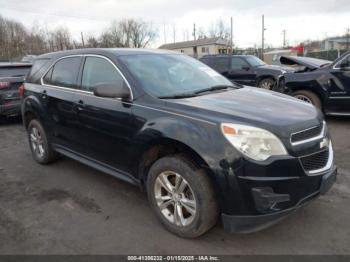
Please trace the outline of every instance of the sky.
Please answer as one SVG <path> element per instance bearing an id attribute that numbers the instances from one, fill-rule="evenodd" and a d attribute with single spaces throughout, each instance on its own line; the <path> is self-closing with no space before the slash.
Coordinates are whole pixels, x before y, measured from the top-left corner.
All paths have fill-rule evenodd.
<path id="1" fill-rule="evenodd" d="M 276 47 L 283 46 L 283 30 L 286 30 L 286 39 L 288 44 L 295 45 L 305 40 L 321 40 L 327 37 L 343 35 L 350 26 L 350 0 L 222 0 L 218 1 L 210 0 L 70 0 L 0 0 L 0 15 L 6 18 L 11 18 L 21 22 L 28 28 L 39 25 L 52 29 L 65 25 L 70 31 L 74 39 L 79 40 L 81 32 L 86 36 L 91 35 L 98 36 L 101 31 L 108 27 L 113 20 L 120 20 L 124 18 L 136 18 L 152 23 L 158 32 L 158 36 L 151 47 L 157 47 L 162 44 L 177 41 L 192 40 L 193 23 L 198 28 L 209 29 L 218 19 L 222 19 L 230 27 L 230 17 L 233 17 L 233 39 L 234 45 L 243 48 L 257 46 L 261 46 L 261 15 L 265 14 L 265 45 Z"/>

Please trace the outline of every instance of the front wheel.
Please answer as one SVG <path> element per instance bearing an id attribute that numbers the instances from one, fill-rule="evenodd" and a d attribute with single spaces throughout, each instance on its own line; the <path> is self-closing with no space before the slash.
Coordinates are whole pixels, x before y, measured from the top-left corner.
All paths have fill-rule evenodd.
<path id="1" fill-rule="evenodd" d="M 271 78 L 267 78 L 263 79 L 259 82 L 258 87 L 261 88 L 269 90 L 272 90 L 275 84 L 275 80 Z"/>
<path id="2" fill-rule="evenodd" d="M 293 93 L 292 96 L 304 102 L 309 103 L 320 109 L 322 109 L 322 104 L 320 98 L 314 93 L 310 91 L 305 90 L 301 90 Z"/>
<path id="3" fill-rule="evenodd" d="M 165 227 L 173 233 L 181 237 L 192 238 L 202 235 L 216 224 L 218 213 L 217 204 L 212 186 L 208 176 L 203 170 L 198 168 L 187 159 L 181 156 L 164 157 L 156 161 L 152 166 L 149 172 L 147 183 L 148 198 L 155 213 Z"/>

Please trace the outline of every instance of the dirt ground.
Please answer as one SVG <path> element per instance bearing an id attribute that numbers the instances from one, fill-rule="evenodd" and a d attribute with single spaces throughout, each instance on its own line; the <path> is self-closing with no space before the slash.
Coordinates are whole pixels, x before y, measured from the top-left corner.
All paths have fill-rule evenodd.
<path id="1" fill-rule="evenodd" d="M 69 159 L 64 158 L 49 166 L 41 166 L 33 161 L 23 128 L 18 120 L 14 120 L 0 124 L 0 254 L 213 254 L 350 254 L 350 118 L 327 118 L 332 134 L 339 174 L 338 181 L 326 195 L 319 198 L 278 224 L 261 232 L 246 235 L 225 233 L 220 223 L 203 237 L 192 240 L 186 240 L 175 236 L 165 230 L 150 210 L 145 194 L 140 192 L 138 188 L 130 185 Z"/>

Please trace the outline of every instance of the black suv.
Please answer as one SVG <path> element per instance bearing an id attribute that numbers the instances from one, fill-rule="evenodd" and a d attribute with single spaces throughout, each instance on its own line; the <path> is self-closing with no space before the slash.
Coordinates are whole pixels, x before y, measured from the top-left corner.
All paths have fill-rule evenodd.
<path id="1" fill-rule="evenodd" d="M 56 159 L 59 154 L 69 157 L 140 187 L 146 191 L 151 205 L 157 216 L 168 230 L 183 237 L 197 237 L 214 226 L 220 214 L 225 228 L 232 232 L 252 232 L 270 225 L 330 188 L 336 178 L 336 168 L 333 162 L 333 151 L 326 124 L 321 113 L 313 106 L 279 93 L 255 88 L 236 86 L 215 71 L 198 61 L 185 55 L 163 51 L 152 51 L 140 49 L 84 49 L 43 55 L 37 58 L 25 85 L 22 107 L 23 119 L 34 159 L 41 164 L 46 164 Z"/>
<path id="2" fill-rule="evenodd" d="M 20 91 L 20 87 L 23 83 L 26 75 L 28 74 L 30 70 L 32 65 L 28 63 L 17 63 L 4 62 L 0 64 L 0 116 L 7 116 L 20 115 L 21 109 Z"/>
<path id="3" fill-rule="evenodd" d="M 312 104 L 319 108 L 327 115 L 350 116 L 350 52 L 348 52 L 333 62 L 305 57 L 281 57 L 281 63 L 301 68 L 294 73 L 286 73 L 281 79 L 278 89 L 278 91 L 284 92 L 304 101 Z"/>
<path id="4" fill-rule="evenodd" d="M 281 76 L 288 71 L 293 71 L 292 69 L 285 67 L 278 66 L 272 65 L 268 65 L 261 60 L 255 56 L 249 55 L 207 55 L 199 60 L 212 68 L 232 81 L 240 84 L 258 87 L 270 90 L 272 90 L 278 82 Z"/>

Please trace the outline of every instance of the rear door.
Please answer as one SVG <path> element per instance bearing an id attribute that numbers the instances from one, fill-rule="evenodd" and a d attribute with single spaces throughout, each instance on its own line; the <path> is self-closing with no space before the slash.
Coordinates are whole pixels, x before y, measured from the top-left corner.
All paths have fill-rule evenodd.
<path id="1" fill-rule="evenodd" d="M 229 80 L 245 85 L 255 86 L 255 75 L 254 68 L 249 65 L 245 60 L 240 57 L 232 57 L 230 62 L 230 70 L 228 76 Z"/>
<path id="2" fill-rule="evenodd" d="M 329 83 L 328 94 L 330 98 L 331 110 L 334 111 L 346 113 L 350 113 L 350 54 L 330 69 L 330 78 Z M 340 63 L 347 63 L 348 66 L 340 68 Z"/>
<path id="3" fill-rule="evenodd" d="M 39 96 L 41 100 L 41 103 L 45 108 L 47 123 L 52 133 L 53 143 L 73 150 L 76 148 L 76 144 L 79 134 L 76 133 L 78 123 L 74 109 L 75 104 L 73 94 L 77 91 L 79 86 L 77 81 L 82 60 L 82 56 L 73 56 L 59 59 L 48 71 L 44 76 L 42 81 L 43 83 Z"/>
<path id="4" fill-rule="evenodd" d="M 85 59 L 84 65 L 81 76 L 81 86 L 82 92 L 77 92 L 74 97 L 79 124 L 78 133 L 79 131 L 79 151 L 86 156 L 96 161 L 96 160 L 119 170 L 129 172 L 123 164 L 127 154 L 128 146 L 133 133 L 131 129 L 131 108 L 130 104 L 119 99 L 98 97 L 93 94 L 94 87 L 99 84 L 106 84 L 118 86 L 122 86 L 124 79 L 117 67 L 107 57 L 88 55 Z"/>
<path id="5" fill-rule="evenodd" d="M 229 58 L 228 56 L 225 56 L 221 57 L 205 57 L 200 60 L 219 73 L 227 77 L 228 77 L 229 70 L 230 66 L 229 62 Z"/>

